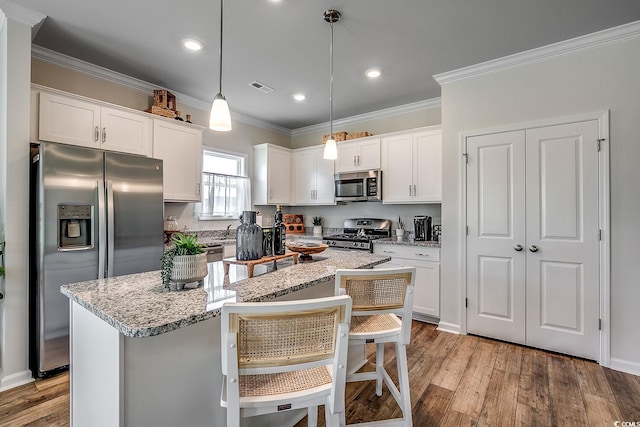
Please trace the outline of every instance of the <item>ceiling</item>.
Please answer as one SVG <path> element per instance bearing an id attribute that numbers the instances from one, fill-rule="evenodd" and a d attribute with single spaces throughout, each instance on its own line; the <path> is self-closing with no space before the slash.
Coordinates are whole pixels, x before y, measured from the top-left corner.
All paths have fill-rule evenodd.
<path id="1" fill-rule="evenodd" d="M 342 12 L 342 20 L 334 25 L 334 79 L 333 118 L 338 119 L 439 97 L 440 87 L 431 76 L 635 21 L 640 20 L 640 0 L 282 0 L 277 3 L 267 0 L 228 0 L 224 3 L 223 90 L 232 111 L 288 129 L 296 129 L 329 121 L 329 58 L 330 26 L 322 19 L 323 11 L 332 8 Z M 13 0 L 13 2 L 48 15 L 34 39 L 35 44 L 209 103 L 218 91 L 219 1 L 113 0 L 104 1 L 50 0 Z M 205 48 L 198 53 L 188 52 L 179 43 L 186 36 L 203 41 Z M 374 82 L 365 78 L 364 71 L 373 66 L 382 69 L 382 76 Z M 264 94 L 248 84 L 256 80 L 276 90 Z M 303 91 L 308 97 L 304 102 L 293 101 L 292 94 Z"/>

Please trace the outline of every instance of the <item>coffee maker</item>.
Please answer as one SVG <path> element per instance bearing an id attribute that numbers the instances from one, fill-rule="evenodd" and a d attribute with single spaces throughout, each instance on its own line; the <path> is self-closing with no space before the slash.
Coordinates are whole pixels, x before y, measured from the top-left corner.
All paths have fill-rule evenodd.
<path id="1" fill-rule="evenodd" d="M 428 216 L 414 216 L 414 225 L 415 241 L 425 241 L 430 239 L 432 234 L 432 217 Z"/>

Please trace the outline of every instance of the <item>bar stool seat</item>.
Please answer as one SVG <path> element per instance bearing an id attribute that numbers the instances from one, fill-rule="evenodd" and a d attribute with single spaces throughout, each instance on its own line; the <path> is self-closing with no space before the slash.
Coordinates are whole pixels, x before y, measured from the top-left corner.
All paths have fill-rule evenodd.
<path id="1" fill-rule="evenodd" d="M 227 427 L 239 426 L 241 418 L 297 409 L 308 408 L 308 426 L 317 426 L 317 405 L 324 405 L 326 425 L 338 427 L 340 418 L 339 413 L 344 412 L 344 391 L 345 387 L 349 321 L 351 313 L 351 298 L 347 296 L 336 296 L 325 298 L 280 302 L 248 303 L 228 303 L 223 306 L 221 318 L 222 361 L 223 383 L 220 404 L 227 409 Z M 218 421 L 214 420 L 213 425 L 217 425 Z"/>
<path id="2" fill-rule="evenodd" d="M 349 337 L 349 342 L 375 343 L 376 347 L 375 363 L 376 371 L 347 374 L 346 381 L 350 382 L 372 380 L 376 380 L 376 396 L 382 396 L 382 383 L 384 382 L 404 414 L 401 418 L 356 424 L 362 426 L 412 426 L 412 419 L 406 348 L 410 340 L 415 272 L 415 267 L 404 267 L 367 270 L 336 270 L 335 293 L 350 295 L 353 300 Z M 393 343 L 395 348 L 398 376 L 398 387 L 393 381 L 384 367 L 384 343 Z M 341 413 L 341 425 L 346 425 L 344 413 Z"/>

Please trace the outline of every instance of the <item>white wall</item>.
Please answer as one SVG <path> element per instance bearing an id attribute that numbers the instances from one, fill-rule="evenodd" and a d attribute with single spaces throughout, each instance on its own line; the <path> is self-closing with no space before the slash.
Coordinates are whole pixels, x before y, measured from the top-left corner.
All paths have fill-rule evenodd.
<path id="1" fill-rule="evenodd" d="M 640 299 L 640 270 L 637 265 L 640 225 L 637 220 L 640 209 L 640 105 L 640 39 L 636 38 L 571 54 L 445 84 L 442 88 L 443 154 L 443 227 L 441 285 L 441 320 L 459 326 L 462 313 L 459 242 L 460 152 L 460 133 L 516 123 L 521 123 L 606 109 L 610 109 L 611 207 L 611 364 L 614 368 L 640 373 L 640 335 L 637 330 Z"/>
<path id="2" fill-rule="evenodd" d="M 0 203 L 3 207 L 0 216 L 0 238 L 6 242 L 5 255 L 5 265 L 6 269 L 4 287 L 5 298 L 0 303 L 0 390 L 18 385 L 31 380 L 28 368 L 28 213 L 29 162 L 30 66 L 31 27 L 9 17 L 0 28 L 0 123 L 0 173 Z"/>

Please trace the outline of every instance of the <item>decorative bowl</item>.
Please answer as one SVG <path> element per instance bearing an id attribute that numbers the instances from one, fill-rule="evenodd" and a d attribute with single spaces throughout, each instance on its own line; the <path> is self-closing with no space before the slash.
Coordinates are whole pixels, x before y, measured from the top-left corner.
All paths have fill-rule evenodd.
<path id="1" fill-rule="evenodd" d="M 301 254 L 300 259 L 302 261 L 308 261 L 312 260 L 311 255 L 321 252 L 328 248 L 328 245 L 321 243 L 305 242 L 301 242 L 297 241 L 291 242 L 287 241 L 286 245 L 288 249 L 294 252 L 297 252 Z"/>

